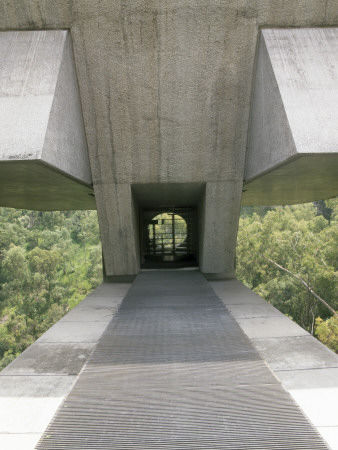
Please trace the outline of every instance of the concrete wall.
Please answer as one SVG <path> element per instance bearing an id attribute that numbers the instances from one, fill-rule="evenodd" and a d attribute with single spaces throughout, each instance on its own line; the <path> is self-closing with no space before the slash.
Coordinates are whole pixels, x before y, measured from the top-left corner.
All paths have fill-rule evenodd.
<path id="1" fill-rule="evenodd" d="M 18 4 L 10 4 L 5 0 L 0 0 L 0 29 L 70 29 L 73 41 L 74 53 L 101 232 L 107 275 L 135 274 L 139 267 L 131 191 L 132 186 L 172 186 L 172 198 L 176 197 L 175 189 L 181 185 L 183 197 L 185 186 L 195 183 L 207 185 L 207 194 L 202 228 L 204 237 L 200 247 L 201 268 L 205 272 L 233 276 L 237 224 L 242 191 L 250 105 L 258 35 L 261 27 L 316 27 L 338 25 L 338 6 L 336 0 L 300 0 L 281 2 L 266 0 L 251 3 L 231 0 L 175 0 L 170 2 L 116 1 L 38 0 L 34 2 L 24 0 Z M 155 189 L 148 199 L 156 202 L 157 195 Z"/>

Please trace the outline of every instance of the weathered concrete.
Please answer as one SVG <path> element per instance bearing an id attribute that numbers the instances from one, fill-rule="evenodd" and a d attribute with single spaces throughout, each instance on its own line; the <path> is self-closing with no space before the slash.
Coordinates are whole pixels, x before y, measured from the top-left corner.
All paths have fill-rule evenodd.
<path id="1" fill-rule="evenodd" d="M 148 191 L 146 203 L 158 203 L 157 185 L 166 184 L 166 204 L 174 203 L 179 185 L 185 199 L 185 187 L 194 183 L 206 186 L 205 191 L 188 206 L 199 206 L 199 254 L 202 270 L 214 277 L 233 277 L 237 226 L 241 198 L 257 40 L 261 28 L 338 26 L 338 8 L 336 0 L 300 0 L 284 2 L 261 0 L 255 2 L 219 0 L 175 0 L 170 2 L 134 0 L 120 1 L 36 0 L 24 0 L 17 4 L 8 4 L 7 0 L 0 0 L 0 30 L 70 29 L 92 171 L 107 276 L 133 276 L 139 271 L 140 251 L 138 216 L 145 203 L 133 196 L 134 186 L 145 186 L 143 192 Z M 317 192 L 309 191 L 314 198 L 327 196 L 326 186 L 316 186 Z M 320 158 L 329 177 L 334 173 L 331 160 Z M 257 198 L 259 189 L 251 184 L 245 196 L 252 190 Z M 280 201 L 293 201 L 288 192 Z M 317 160 L 310 167 L 318 173 Z M 303 191 L 311 187 L 308 180 Z M 302 164 L 296 169 L 302 173 Z M 283 184 L 277 184 L 279 193 Z M 304 177 L 295 181 L 300 184 Z"/>
<path id="2" fill-rule="evenodd" d="M 258 53 L 258 57 L 251 113 L 251 121 L 246 162 L 244 204 L 277 204 L 302 202 L 331 197 L 338 194 L 338 129 L 337 125 L 338 113 L 338 28 L 288 29 L 262 30 Z"/>
<path id="3" fill-rule="evenodd" d="M 73 309 L 50 330 L 24 352 L 0 373 L 0 448 L 6 450 L 33 450 L 47 426 L 65 397 L 69 393 L 88 358 L 129 288 L 129 284 L 104 284 L 96 289 L 77 306 Z"/>
<path id="4" fill-rule="evenodd" d="M 83 123 L 82 113 L 71 41 L 69 33 L 61 31 L 42 31 L 0 32 L 0 58 L 2 62 L 0 73 L 0 143 L 1 205 L 41 209 L 63 209 L 71 204 L 72 208 L 95 207 L 94 199 L 90 195 L 92 182 Z M 71 196 L 73 188 L 76 194 Z"/>

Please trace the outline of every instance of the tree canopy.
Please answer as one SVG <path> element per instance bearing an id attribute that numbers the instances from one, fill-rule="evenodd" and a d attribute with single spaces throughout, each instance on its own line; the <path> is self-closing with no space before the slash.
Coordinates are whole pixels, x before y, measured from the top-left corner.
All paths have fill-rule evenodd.
<path id="1" fill-rule="evenodd" d="M 52 212 L 38 212 L 0 208 L 0 369 L 8 364 L 102 281 L 101 249 L 96 211 Z M 337 282 L 338 268 L 338 198 L 323 202 L 283 207 L 243 207 L 240 220 L 237 249 L 237 275 L 240 280 L 332 349 L 338 353 L 338 320 L 334 313 L 338 308 L 338 286 Z"/>
<path id="2" fill-rule="evenodd" d="M 338 308 L 338 286 L 337 282 L 338 268 L 338 198 L 322 202 L 282 207 L 260 208 L 243 208 L 239 226 L 237 250 L 237 275 L 240 280 L 309 332 L 314 334 L 333 350 L 338 352 L 337 336 L 338 320 L 334 313 Z M 332 309 L 328 308 L 320 299 L 324 300 Z"/>
<path id="3" fill-rule="evenodd" d="M 102 281 L 101 247 L 100 244 L 96 211 L 54 212 L 38 212 L 0 208 L 0 369 L 4 367 L 57 321 L 89 292 Z"/>

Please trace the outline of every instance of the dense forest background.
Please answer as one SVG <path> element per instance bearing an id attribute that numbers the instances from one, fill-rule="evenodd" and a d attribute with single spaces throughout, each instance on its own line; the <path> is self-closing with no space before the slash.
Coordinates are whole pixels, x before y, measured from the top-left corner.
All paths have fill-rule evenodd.
<path id="1" fill-rule="evenodd" d="M 338 198 L 307 204 L 282 207 L 251 207 L 243 208 L 240 220 L 237 245 L 237 277 L 245 284 L 302 327 L 315 336 L 331 349 L 338 353 L 338 318 L 335 312 L 338 308 L 338 247 Z"/>
<path id="2" fill-rule="evenodd" d="M 52 212 L 40 212 L 0 208 L 0 371 L 73 307 L 102 281 L 101 245 L 96 211 Z"/>
<path id="3" fill-rule="evenodd" d="M 101 247 L 96 211 L 56 212 L 40 212 L 0 208 L 0 371 L 102 281 Z M 325 303 L 337 312 L 338 306 L 338 285 L 337 281 L 338 267 L 338 198 L 324 202 L 286 207 L 246 207 L 242 209 L 238 236 L 237 255 L 237 275 L 240 280 L 332 349 L 338 353 L 338 319 Z"/>

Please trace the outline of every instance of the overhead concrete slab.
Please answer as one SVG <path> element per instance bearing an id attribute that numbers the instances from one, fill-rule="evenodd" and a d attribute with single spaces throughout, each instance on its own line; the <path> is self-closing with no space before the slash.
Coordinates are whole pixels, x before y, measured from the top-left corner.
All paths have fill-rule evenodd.
<path id="1" fill-rule="evenodd" d="M 0 161 L 0 206 L 44 211 L 55 210 L 96 209 L 95 199 L 92 187 L 73 178 L 40 161 Z"/>
<path id="2" fill-rule="evenodd" d="M 95 209 L 95 203 L 91 186 L 92 182 L 76 72 L 70 34 L 66 30 L 48 31 L 9 31 L 0 33 L 0 58 L 2 62 L 0 72 L 0 190 L 1 196 L 0 205 L 31 209 L 49 210 L 66 209 Z"/>
<path id="3" fill-rule="evenodd" d="M 338 174 L 337 155 L 297 155 L 286 162 L 245 184 L 243 189 L 242 206 L 255 205 L 281 205 L 302 203 L 334 197 L 338 194 Z"/>
<path id="4" fill-rule="evenodd" d="M 251 116 L 245 172 L 244 191 L 242 205 L 277 204 L 290 204 L 317 200 L 338 195 L 338 126 L 338 28 L 307 28 L 305 29 L 264 29 L 261 33 L 258 51 L 256 72 L 251 110 Z"/>

